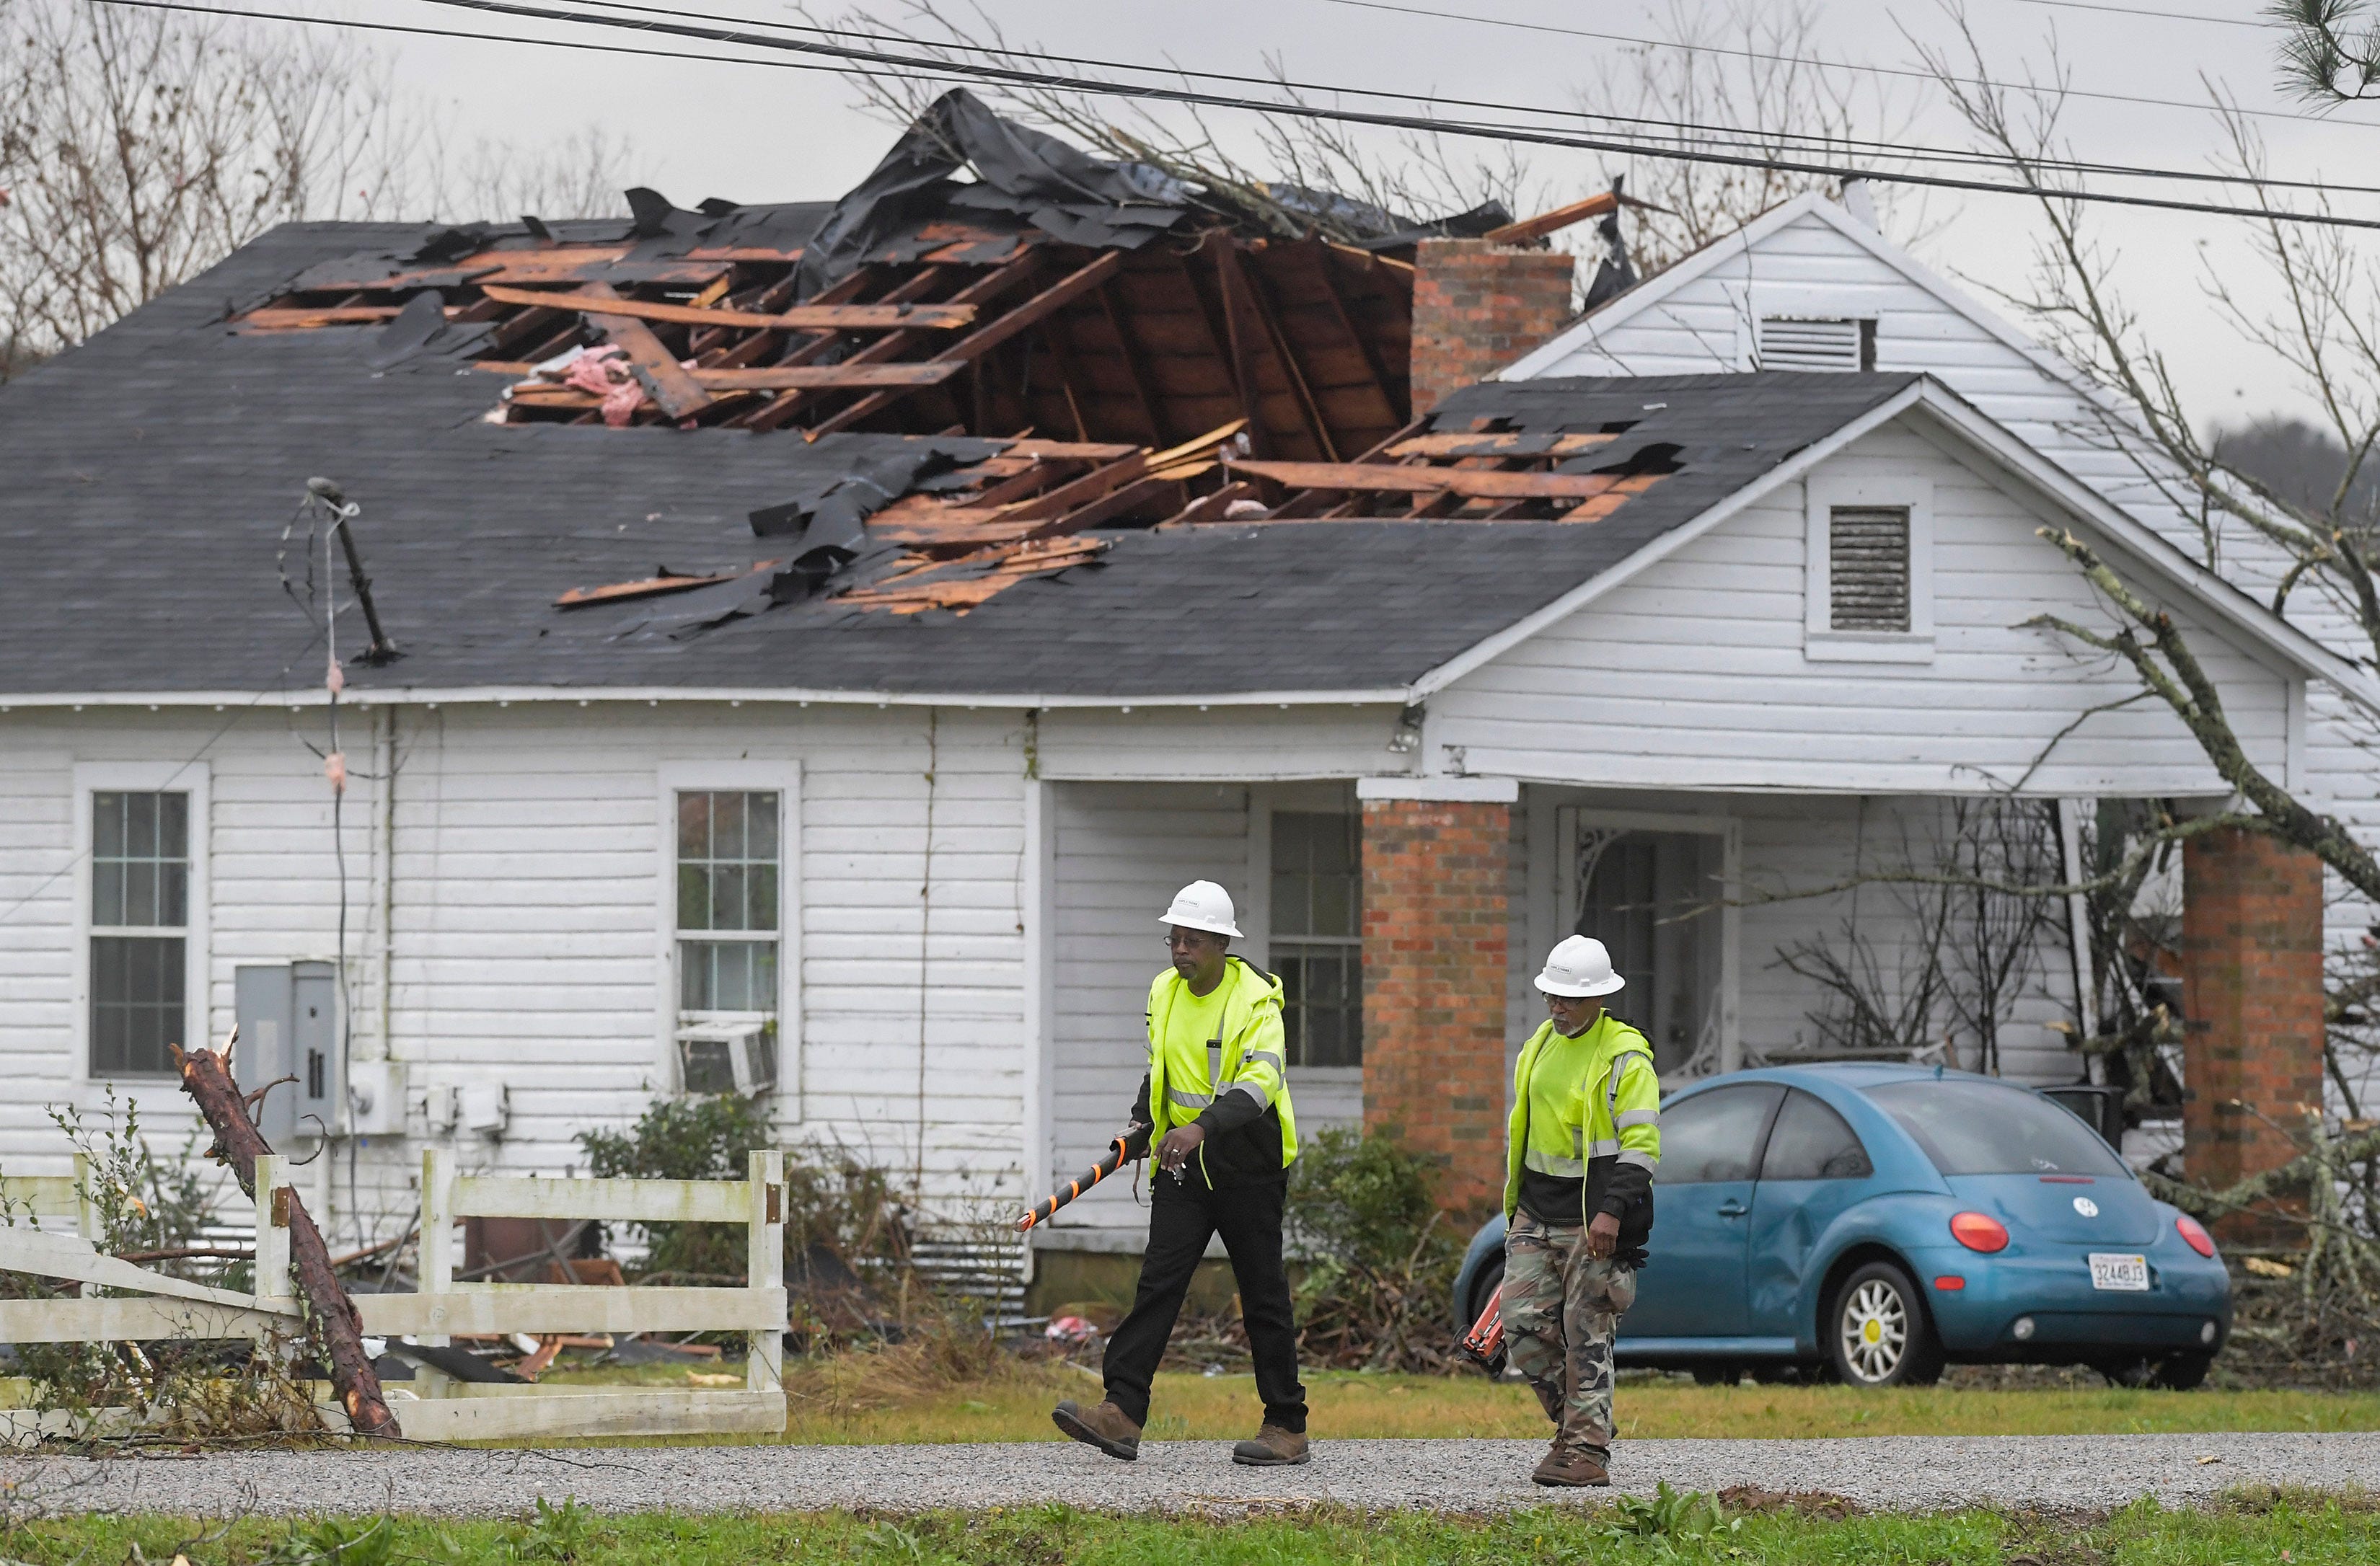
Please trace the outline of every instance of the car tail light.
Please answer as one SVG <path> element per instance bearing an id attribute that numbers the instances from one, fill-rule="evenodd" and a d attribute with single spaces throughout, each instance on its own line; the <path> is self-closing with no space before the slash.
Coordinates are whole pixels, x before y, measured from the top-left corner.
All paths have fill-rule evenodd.
<path id="1" fill-rule="evenodd" d="M 2187 1244 L 2203 1257 L 2213 1259 L 2216 1254 L 2216 1244 L 2204 1227 L 2191 1215 L 2181 1214 L 2176 1220 L 2177 1232 Z"/>
<path id="2" fill-rule="evenodd" d="M 1954 1237 L 1963 1245 L 1972 1250 L 1983 1253 L 1995 1253 L 2004 1249 L 2010 1242 L 2007 1228 L 1995 1219 L 1978 1212 L 1968 1211 L 1956 1214 L 1949 1220 L 1949 1228 Z"/>

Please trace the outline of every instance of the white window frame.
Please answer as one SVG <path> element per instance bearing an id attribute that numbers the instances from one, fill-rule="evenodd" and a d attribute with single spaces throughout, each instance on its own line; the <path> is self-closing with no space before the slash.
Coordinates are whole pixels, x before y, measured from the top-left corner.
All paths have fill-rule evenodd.
<path id="1" fill-rule="evenodd" d="M 1804 656 L 1808 661 L 1931 663 L 1936 656 L 1933 486 L 1930 480 L 1917 478 L 1814 478 L 1806 485 L 1805 604 Z M 1829 564 L 1832 511 L 1839 507 L 1890 507 L 1906 509 L 1909 515 L 1910 628 L 1907 632 L 1836 630 L 1833 626 Z"/>
<path id="2" fill-rule="evenodd" d="M 672 1092 L 683 1091 L 678 1044 L 680 980 L 677 911 L 677 796 L 684 791 L 773 791 L 779 795 L 778 961 L 775 1119 L 797 1123 L 803 1118 L 803 1054 L 801 887 L 801 768 L 798 760 L 735 760 L 667 763 L 657 769 L 656 814 L 657 996 L 656 1036 L 659 1080 Z"/>
<path id="3" fill-rule="evenodd" d="M 1742 1069 L 1743 1054 L 1741 1023 L 1741 938 L 1742 821 L 1733 816 L 1659 812 L 1602 807 L 1590 803 L 1556 799 L 1548 805 L 1554 856 L 1548 941 L 1539 942 L 1547 948 L 1570 934 L 1584 889 L 1577 883 L 1578 834 L 1586 830 L 1642 831 L 1715 837 L 1720 841 L 1720 882 L 1726 901 L 1718 911 L 1720 971 L 1716 988 L 1720 1074 Z M 1530 1031 L 1543 1020 L 1541 999 L 1538 1013 L 1529 1019 Z"/>
<path id="4" fill-rule="evenodd" d="M 208 762 L 82 762 L 73 766 L 73 977 L 72 1048 L 74 1092 L 78 1102 L 88 1107 L 103 1102 L 110 1086 L 146 1113 L 154 1103 L 188 1107 L 177 1079 L 170 1074 L 100 1079 L 91 1074 L 91 942 L 93 937 L 91 884 L 96 844 L 93 798 L 99 793 L 180 793 L 188 795 L 189 867 L 185 927 L 185 1045 L 213 1042 L 215 1026 L 211 1006 L 211 773 Z"/>
<path id="5" fill-rule="evenodd" d="M 1271 845 L 1273 816 L 1277 813 L 1336 813 L 1351 810 L 1358 819 L 1359 842 L 1362 799 L 1343 780 L 1271 782 L 1249 785 L 1245 903 L 1238 921 L 1249 939 L 1239 944 L 1245 957 L 1268 973 L 1272 971 Z M 1339 1093 L 1360 1094 L 1364 1069 L 1361 1065 L 1335 1067 L 1297 1066 L 1291 1085 L 1293 1098 L 1299 1084 Z"/>

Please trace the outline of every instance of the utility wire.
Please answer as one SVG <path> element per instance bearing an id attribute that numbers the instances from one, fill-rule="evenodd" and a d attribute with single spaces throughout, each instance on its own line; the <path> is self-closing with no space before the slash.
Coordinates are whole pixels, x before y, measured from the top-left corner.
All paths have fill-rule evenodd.
<path id="1" fill-rule="evenodd" d="M 1581 108 L 1525 105 L 1368 87 L 1308 82 L 1280 77 L 1200 70 L 1171 64 L 1160 67 L 940 39 L 929 43 L 901 34 L 736 17 L 641 4 L 634 0 L 578 0 L 578 4 L 682 21 L 704 21 L 1011 59 L 1253 86 L 1293 92 L 1366 97 L 1449 107 L 1597 122 L 1627 127 L 1645 127 L 1642 134 L 1675 136 L 1680 143 L 1774 154 L 1784 142 L 1801 143 L 1803 151 L 1840 156 L 1855 148 L 1897 160 L 1998 168 L 2004 161 L 1991 153 L 1969 149 L 1912 146 L 1906 143 L 1813 132 L 1745 130 L 1650 116 L 1623 115 Z M 2254 177 L 2251 176 L 2045 157 L 2034 166 L 2058 172 L 2343 193 L 2380 194 L 2380 187 Z"/>
<path id="2" fill-rule="evenodd" d="M 1869 178 L 1923 187 L 2355 229 L 2380 229 L 2380 219 L 2187 201 L 2170 199 L 1864 168 L 1785 157 L 1692 151 L 1608 138 L 1533 130 L 1518 126 L 1460 121 L 1253 99 L 1197 91 L 888 54 L 825 42 L 753 35 L 737 30 L 642 21 L 489 0 L 428 0 L 431 4 L 536 19 L 687 37 L 716 43 L 785 51 L 877 67 L 892 79 L 980 80 L 1132 100 L 1172 103 L 1275 116 L 1354 124 L 1442 135 L 1802 174 L 1838 179 Z M 371 26 L 322 18 L 188 4 L 186 0 L 99 0 L 118 6 L 339 27 Z M 565 49 L 591 47 L 580 40 L 502 38 L 465 31 L 378 25 L 378 30 L 419 32 L 477 41 L 523 42 Z M 729 64 L 781 64 L 739 56 L 674 55 Z M 613 49 L 612 53 L 659 53 Z"/>
<path id="3" fill-rule="evenodd" d="M 1737 47 L 1648 38 L 1549 24 L 1450 12 L 1377 0 L 1323 0 L 1327 4 L 1490 27 L 1802 66 L 1827 70 L 1859 72 L 1926 81 L 1937 80 L 1937 73 L 1919 69 L 1830 61 L 1812 56 L 1779 55 Z M 2065 88 L 2064 96 L 2122 103 L 2205 111 L 2208 104 L 2188 101 Z M 2371 122 L 2337 120 L 2322 115 L 2284 111 L 2235 108 L 2232 112 L 2259 118 L 2380 128 Z M 1954 77 L 1941 79 L 1998 91 L 2028 91 L 2032 89 L 1982 78 Z"/>
<path id="4" fill-rule="evenodd" d="M 2215 16 L 2192 12 L 2179 12 L 2101 3 L 2097 0 L 2015 0 L 2020 3 L 2056 8 L 2105 13 L 2164 20 L 2193 22 L 2268 30 L 2283 24 L 2270 21 Z"/>

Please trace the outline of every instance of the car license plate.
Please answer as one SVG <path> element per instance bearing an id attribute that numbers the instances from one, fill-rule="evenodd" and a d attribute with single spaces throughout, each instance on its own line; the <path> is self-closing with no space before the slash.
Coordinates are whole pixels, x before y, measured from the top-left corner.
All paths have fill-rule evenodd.
<path id="1" fill-rule="evenodd" d="M 2088 1257 L 2094 1289 L 2098 1291 L 2145 1292 L 2151 1287 L 2144 1256 L 2136 1254 L 2113 1254 L 2091 1253 Z"/>

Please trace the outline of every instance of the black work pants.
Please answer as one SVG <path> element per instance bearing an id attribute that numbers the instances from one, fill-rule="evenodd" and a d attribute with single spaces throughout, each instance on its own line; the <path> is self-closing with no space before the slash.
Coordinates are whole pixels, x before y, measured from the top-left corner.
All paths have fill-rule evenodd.
<path id="1" fill-rule="evenodd" d="M 1306 1407 L 1296 1365 L 1296 1329 L 1283 1259 L 1282 1225 L 1286 1182 L 1271 1182 L 1215 1191 L 1208 1188 L 1195 1165 L 1183 1181 L 1160 1173 L 1152 1184 L 1148 1239 L 1134 1305 L 1111 1339 L 1102 1364 L 1107 1397 L 1137 1424 L 1147 1425 L 1152 1381 L 1194 1274 L 1212 1235 L 1220 1234 L 1234 1273 L 1266 1423 L 1300 1434 L 1305 1429 Z"/>

